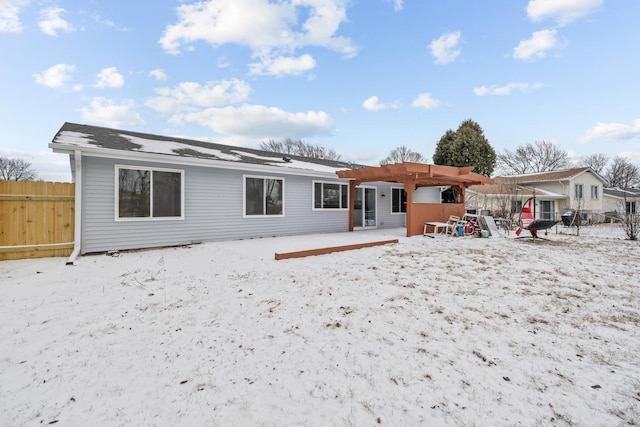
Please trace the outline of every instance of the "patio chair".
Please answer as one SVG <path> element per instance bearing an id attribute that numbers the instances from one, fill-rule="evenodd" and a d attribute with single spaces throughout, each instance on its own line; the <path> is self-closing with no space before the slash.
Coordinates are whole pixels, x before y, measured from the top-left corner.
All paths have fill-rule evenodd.
<path id="1" fill-rule="evenodd" d="M 451 215 L 447 221 L 447 225 L 445 229 L 445 234 L 449 235 L 454 236 L 458 235 L 459 231 L 458 231 L 460 227 L 464 227 L 465 221 L 463 221 L 460 217 L 455 215 Z"/>

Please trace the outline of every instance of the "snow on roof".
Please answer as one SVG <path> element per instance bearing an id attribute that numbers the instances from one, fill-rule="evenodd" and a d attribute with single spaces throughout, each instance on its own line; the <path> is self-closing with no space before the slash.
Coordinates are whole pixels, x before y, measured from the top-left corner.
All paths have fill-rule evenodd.
<path id="1" fill-rule="evenodd" d="M 81 150 L 85 148 L 93 150 L 99 149 L 156 154 L 176 157 L 176 163 L 180 163 L 179 157 L 185 157 L 226 162 L 240 163 L 257 166 L 268 166 L 286 169 L 323 173 L 334 173 L 339 170 L 349 169 L 354 166 L 346 162 L 318 159 L 213 143 L 204 141 L 173 137 L 140 133 L 72 123 L 65 123 L 54 138 L 50 147 L 59 152 L 68 152 L 70 148 Z"/>
<path id="2" fill-rule="evenodd" d="M 95 140 L 91 139 L 92 135 L 86 133 L 71 131 L 62 131 L 55 137 L 54 142 L 69 145 L 73 145 L 80 146 L 89 144 L 97 142 Z"/>
<path id="3" fill-rule="evenodd" d="M 196 147 L 192 145 L 170 140 L 162 140 L 143 138 L 131 135 L 123 134 L 119 134 L 124 138 L 139 146 L 139 149 L 133 149 L 136 151 L 146 152 L 160 154 L 167 154 L 172 155 L 179 154 L 181 150 L 192 150 L 197 152 L 197 153 L 210 155 L 222 160 L 237 161 L 243 160 L 240 155 L 223 153 L 221 150 L 202 147 Z"/>
<path id="4" fill-rule="evenodd" d="M 266 156 L 244 151 L 231 150 L 232 152 L 245 157 L 250 157 L 256 159 L 263 160 L 266 165 L 281 167 L 294 168 L 317 171 L 324 172 L 334 172 L 348 168 L 347 166 L 343 165 L 339 167 L 335 167 L 312 162 L 294 159 L 286 155 L 278 155 L 281 157 Z"/>

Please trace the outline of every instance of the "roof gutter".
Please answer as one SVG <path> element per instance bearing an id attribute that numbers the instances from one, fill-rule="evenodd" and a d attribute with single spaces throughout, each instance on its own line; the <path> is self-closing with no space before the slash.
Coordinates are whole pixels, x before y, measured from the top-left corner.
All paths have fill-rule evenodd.
<path id="1" fill-rule="evenodd" d="M 74 150 L 75 172 L 75 197 L 74 228 L 74 248 L 65 265 L 75 265 L 75 262 L 81 250 L 81 234 L 82 226 L 81 228 L 82 210 L 82 155 L 80 150 Z"/>

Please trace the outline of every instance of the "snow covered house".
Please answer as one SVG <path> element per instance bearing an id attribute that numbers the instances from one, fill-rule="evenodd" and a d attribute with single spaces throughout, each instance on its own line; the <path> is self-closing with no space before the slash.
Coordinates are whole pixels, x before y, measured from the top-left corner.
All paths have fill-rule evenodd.
<path id="1" fill-rule="evenodd" d="M 536 198 L 536 218 L 543 219 L 560 219 L 562 214 L 570 210 L 579 210 L 585 221 L 597 221 L 602 220 L 604 211 L 603 204 L 603 192 L 605 181 L 601 176 L 587 167 L 569 169 L 537 173 L 501 176 L 494 178 L 494 184 L 490 186 L 469 186 L 466 202 L 466 210 L 489 211 L 495 216 L 506 216 L 519 213 L 522 203 L 535 194 Z"/>
<path id="2" fill-rule="evenodd" d="M 205 142 L 66 122 L 48 145 L 55 152 L 69 155 L 75 190 L 75 239 L 71 262 L 80 254 L 190 244 L 196 242 L 349 231 L 376 228 L 406 227 L 408 236 L 422 234 L 425 221 L 446 221 L 450 214 L 462 215 L 464 211 L 464 192 L 467 186 L 492 181 L 472 172 L 473 167 L 462 168 L 412 163 L 405 163 L 372 167 Z M 443 186 L 457 188 L 459 197 L 454 203 L 442 203 L 441 192 Z"/>
<path id="3" fill-rule="evenodd" d="M 65 122 L 48 146 L 55 152 L 69 154 L 73 179 L 76 184 L 76 254 L 179 245 L 197 242 L 275 236 L 349 231 L 349 179 L 339 179 L 335 171 L 349 169 L 355 166 L 347 162 L 329 161 L 177 138 Z M 373 182 L 360 185 L 354 195 L 353 220 L 356 229 L 379 227 L 404 227 L 405 217 L 400 188 L 394 183 Z"/>

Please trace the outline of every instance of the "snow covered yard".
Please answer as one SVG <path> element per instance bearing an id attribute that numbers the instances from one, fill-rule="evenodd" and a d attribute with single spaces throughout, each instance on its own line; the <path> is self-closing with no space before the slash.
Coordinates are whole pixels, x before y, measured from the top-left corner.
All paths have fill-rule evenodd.
<path id="1" fill-rule="evenodd" d="M 620 226 L 582 227 L 580 237 L 551 233 L 547 242 L 501 238 L 402 238 L 398 244 L 307 258 L 275 261 L 272 254 L 314 237 L 264 239 L 204 244 L 190 247 L 82 257 L 76 267 L 65 266 L 63 258 L 0 262 L 0 425 L 220 425 L 229 426 L 426 425 L 639 425 L 640 421 L 640 243 L 627 241 Z"/>

